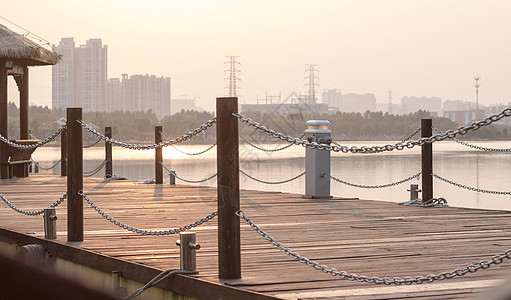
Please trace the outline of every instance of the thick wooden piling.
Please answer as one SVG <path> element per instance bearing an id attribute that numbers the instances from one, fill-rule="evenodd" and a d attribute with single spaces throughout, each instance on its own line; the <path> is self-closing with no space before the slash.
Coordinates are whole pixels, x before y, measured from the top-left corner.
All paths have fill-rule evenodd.
<path id="1" fill-rule="evenodd" d="M 67 176 L 67 128 L 66 128 L 62 130 L 60 135 L 61 139 L 61 176 Z"/>
<path id="2" fill-rule="evenodd" d="M 20 83 L 18 84 L 19 88 L 20 98 L 19 108 L 20 126 L 20 139 L 23 140 L 29 139 L 29 80 L 29 72 L 28 67 L 24 66 L 22 75 L 20 75 L 21 79 Z"/>
<path id="3" fill-rule="evenodd" d="M 8 85 L 7 76 L 8 78 L 7 70 L 2 66 L 5 66 L 5 60 L 0 59 L 0 123 L 0 134 L 6 138 L 8 138 L 8 91 L 7 93 Z M 4 142 L 0 142 L 0 178 L 5 179 L 9 178 L 8 156 L 7 153 L 7 146 Z"/>
<path id="4" fill-rule="evenodd" d="M 240 236 L 240 218 L 234 214 L 240 209 L 239 174 L 239 152 L 238 119 L 231 114 L 238 111 L 238 99 L 235 97 L 217 98 L 216 106 L 217 112 L 217 157 L 218 229 L 218 252 L 219 274 L 219 279 L 236 279 L 241 278 L 241 259 Z"/>
<path id="5" fill-rule="evenodd" d="M 425 143 L 421 148 L 422 175 L 422 198 L 423 202 L 427 201 L 433 198 L 433 178 L 432 174 L 433 170 L 432 144 L 433 143 Z M 432 133 L 432 119 L 421 119 L 421 137 L 431 137 Z"/>
<path id="6" fill-rule="evenodd" d="M 112 144 L 107 142 L 105 142 L 105 160 L 107 161 L 105 167 L 105 178 L 111 178 L 113 175 L 113 170 L 112 149 Z M 112 138 L 112 128 L 110 127 L 105 127 L 105 136 L 109 138 Z"/>
<path id="7" fill-rule="evenodd" d="M 77 193 L 83 189 L 83 156 L 82 133 L 82 128 L 76 120 L 82 120 L 82 108 L 67 108 L 67 156 L 68 160 L 67 164 L 68 168 L 67 173 L 67 192 L 68 196 L 67 205 L 67 218 L 68 241 L 83 241 L 83 198 Z"/>
<path id="8" fill-rule="evenodd" d="M 155 183 L 158 184 L 162 184 L 163 182 L 163 165 L 162 167 L 163 160 L 162 151 L 162 147 L 159 147 L 155 149 Z M 155 126 L 155 143 L 158 144 L 162 142 L 162 126 Z"/>

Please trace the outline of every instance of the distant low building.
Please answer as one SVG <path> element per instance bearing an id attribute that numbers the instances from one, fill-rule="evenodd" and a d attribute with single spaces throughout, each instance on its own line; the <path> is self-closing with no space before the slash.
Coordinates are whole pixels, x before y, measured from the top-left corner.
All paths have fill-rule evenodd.
<path id="1" fill-rule="evenodd" d="M 363 113 L 367 111 L 377 111 L 376 98 L 374 94 L 356 94 L 354 93 L 344 94 L 338 89 L 325 89 L 322 94 L 322 102 L 328 105 L 328 110 L 332 112 L 346 112 Z"/>
<path id="2" fill-rule="evenodd" d="M 173 115 L 182 111 L 192 110 L 197 111 L 203 111 L 205 110 L 201 107 L 197 107 L 196 104 L 196 100 L 194 99 L 172 99 L 171 102 L 171 114 Z"/>
<path id="3" fill-rule="evenodd" d="M 469 124 L 470 122 L 484 118 L 484 110 L 480 110 L 471 109 L 467 110 L 444 111 L 444 117 L 449 119 L 460 124 Z"/>
<path id="4" fill-rule="evenodd" d="M 439 116 L 442 112 L 442 102 L 441 98 L 435 97 L 418 97 L 412 96 L 414 97 L 403 97 L 401 100 L 401 104 L 404 114 L 414 113 L 420 110 L 428 111 L 433 114 L 435 113 Z"/>

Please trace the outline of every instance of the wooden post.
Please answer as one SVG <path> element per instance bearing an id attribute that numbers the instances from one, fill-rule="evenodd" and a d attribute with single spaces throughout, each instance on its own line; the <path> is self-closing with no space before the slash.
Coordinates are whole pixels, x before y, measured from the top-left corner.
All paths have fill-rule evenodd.
<path id="1" fill-rule="evenodd" d="M 432 143 L 425 143 L 421 148 L 422 174 L 422 199 L 423 203 L 433 198 L 433 178 L 432 174 L 433 170 Z M 432 137 L 432 119 L 421 119 L 421 137 Z"/>
<path id="2" fill-rule="evenodd" d="M 240 209 L 239 178 L 239 149 L 238 126 L 238 119 L 231 114 L 238 111 L 238 99 L 235 97 L 228 97 L 224 98 L 217 98 L 216 102 L 217 116 L 217 159 L 218 223 L 218 252 L 219 274 L 219 279 L 237 279 L 241 278 L 241 258 L 240 235 L 240 218 L 234 214 Z"/>
<path id="3" fill-rule="evenodd" d="M 61 137 L 61 176 L 67 176 L 67 128 L 66 128 L 62 130 L 60 135 Z"/>
<path id="4" fill-rule="evenodd" d="M 155 149 L 155 183 L 158 184 L 162 184 L 163 182 L 163 165 L 162 167 L 163 160 L 162 151 L 162 147 L 160 147 Z M 155 143 L 158 144 L 162 142 L 162 126 L 155 126 Z"/>
<path id="5" fill-rule="evenodd" d="M 113 170 L 112 149 L 112 144 L 107 142 L 105 142 L 105 158 L 107 162 L 105 166 L 105 178 L 111 178 L 113 175 Z M 109 138 L 112 138 L 112 128 L 110 127 L 105 127 L 105 136 Z"/>
<path id="6" fill-rule="evenodd" d="M 76 120 L 82 120 L 82 108 L 67 108 L 67 152 L 68 164 L 67 190 L 68 196 L 67 205 L 68 241 L 83 241 L 83 198 L 77 193 L 83 189 L 83 156 L 82 133 L 82 128 Z"/>
<path id="7" fill-rule="evenodd" d="M 29 107 L 29 80 L 28 67 L 24 66 L 23 69 L 23 74 L 21 75 L 20 94 L 20 139 L 29 139 L 29 111 L 28 113 Z"/>
<path id="8" fill-rule="evenodd" d="M 7 76 L 8 78 L 7 70 L 4 68 L 5 64 L 5 60 L 0 60 L 0 134 L 6 138 L 8 138 L 8 92 L 7 94 L 8 85 Z M 9 178 L 9 170 L 8 163 L 7 146 L 4 142 L 0 142 L 0 178 L 5 179 Z"/>

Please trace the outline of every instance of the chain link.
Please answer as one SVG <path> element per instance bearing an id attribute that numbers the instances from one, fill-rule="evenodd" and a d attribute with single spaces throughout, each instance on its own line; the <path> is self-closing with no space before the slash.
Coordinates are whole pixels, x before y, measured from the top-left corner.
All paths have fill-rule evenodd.
<path id="1" fill-rule="evenodd" d="M 274 182 L 270 181 L 266 181 L 258 179 L 250 175 L 243 171 L 244 170 L 239 169 L 240 173 L 255 181 L 266 184 L 271 184 L 273 185 L 287 183 L 297 179 L 301 177 L 307 173 L 305 171 L 296 176 L 286 180 L 278 181 Z"/>
<path id="2" fill-rule="evenodd" d="M 350 147 L 346 146 L 333 146 L 325 144 L 320 144 L 315 142 L 311 142 L 279 133 L 260 124 L 242 115 L 233 112 L 233 116 L 237 117 L 240 121 L 246 123 L 250 126 L 273 137 L 286 141 L 293 144 L 300 145 L 314 149 L 338 152 L 347 153 L 372 153 L 384 151 L 401 150 L 408 148 L 412 148 L 416 146 L 421 146 L 427 143 L 432 143 L 461 135 L 467 134 L 468 132 L 477 130 L 483 126 L 487 126 L 505 117 L 511 116 L 511 108 L 506 108 L 502 112 L 487 117 L 483 120 L 473 122 L 469 125 L 460 126 L 457 130 L 449 130 L 441 134 L 437 134 L 430 137 L 425 137 L 418 139 L 420 140 L 409 141 L 405 143 L 397 143 L 393 145 L 375 146 Z"/>
<path id="3" fill-rule="evenodd" d="M 107 220 L 121 228 L 132 232 L 144 235 L 165 235 L 176 234 L 180 232 L 186 231 L 203 224 L 214 218 L 219 213 L 216 211 L 205 217 L 193 223 L 178 228 L 165 230 L 156 230 L 154 231 L 142 229 L 127 225 L 119 221 L 112 217 L 100 208 L 81 190 L 77 193 L 99 214 Z"/>
<path id="4" fill-rule="evenodd" d="M 37 148 L 46 144 L 54 140 L 66 127 L 65 125 L 59 128 L 56 132 L 44 140 L 34 144 L 28 145 L 23 145 L 15 143 L 10 141 L 2 135 L 0 133 L 0 140 L 5 143 L 12 147 L 19 149 L 32 149 Z"/>
<path id="5" fill-rule="evenodd" d="M 507 191 L 498 191 L 488 190 L 476 188 L 461 184 L 457 183 L 442 177 L 432 172 L 432 176 L 438 179 L 455 186 L 465 189 L 482 193 L 494 194 L 501 195 L 511 195 L 511 192 Z"/>
<path id="6" fill-rule="evenodd" d="M 169 174 L 169 175 L 171 174 L 180 180 L 189 183 L 202 183 L 210 180 L 217 176 L 217 173 L 214 174 L 206 178 L 199 180 L 190 180 L 179 177 L 175 172 L 169 169 L 168 168 L 163 162 L 160 162 L 160 163 Z"/>
<path id="7" fill-rule="evenodd" d="M 511 259 L 511 249 L 501 254 L 495 255 L 489 260 L 484 260 L 477 263 L 468 265 L 465 267 L 456 269 L 452 271 L 444 272 L 437 275 L 432 275 L 400 278 L 396 277 L 392 278 L 388 277 L 378 278 L 380 277 L 373 277 L 340 271 L 318 263 L 294 251 L 272 237 L 258 226 L 249 218 L 245 214 L 243 210 L 239 210 L 235 213 L 243 220 L 255 231 L 271 244 L 296 260 L 309 266 L 315 269 L 334 276 L 338 276 L 339 278 L 354 281 L 369 283 L 390 285 L 392 284 L 399 285 L 404 284 L 408 285 L 413 284 L 430 283 L 436 281 L 453 278 L 457 276 L 462 276 L 468 273 L 473 273 L 481 269 L 486 269 L 493 265 L 497 265 L 502 263 L 504 259 Z"/>
<path id="8" fill-rule="evenodd" d="M 43 170 L 50 170 L 56 167 L 61 161 L 62 160 L 57 161 L 54 165 L 48 168 L 44 167 L 42 167 L 39 163 L 35 161 L 31 158 L 31 160 L 36 166 L 37 164 L 37 167 Z"/>
<path id="9" fill-rule="evenodd" d="M 127 296 L 121 299 L 132 299 L 138 296 L 151 287 L 155 286 L 159 283 L 167 278 L 172 275 L 177 274 L 193 275 L 199 273 L 198 271 L 194 271 L 175 269 L 170 269 L 162 272 L 149 281 L 147 284 L 140 288 L 136 290 Z"/>
<path id="10" fill-rule="evenodd" d="M 30 216 L 35 216 L 40 215 L 44 213 L 44 209 L 36 211 L 29 211 L 23 210 L 18 208 L 10 202 L 0 193 L 0 197 L 10 208 L 19 213 Z M 66 193 L 58 200 L 49 206 L 49 208 L 55 208 L 63 202 L 67 197 L 67 193 Z"/>
<path id="11" fill-rule="evenodd" d="M 98 137 L 106 142 L 111 144 L 115 146 L 136 150 L 148 150 L 153 149 L 170 146 L 174 144 L 180 143 L 185 141 L 206 130 L 216 123 L 216 118 L 208 121 L 197 128 L 193 131 L 187 133 L 175 139 L 163 142 L 156 144 L 143 145 L 133 144 L 124 143 L 111 138 L 109 138 L 100 133 L 91 127 L 82 120 L 77 120 L 78 123 L 85 129 Z"/>
<path id="12" fill-rule="evenodd" d="M 91 144 L 83 146 L 83 148 L 90 148 L 96 145 L 101 141 L 103 140 L 101 138 L 97 138 L 99 139 Z"/>
<path id="13" fill-rule="evenodd" d="M 418 173 L 413 175 L 409 177 L 392 183 L 380 185 L 364 185 L 356 184 L 344 181 L 333 176 L 330 176 L 330 178 L 340 183 L 342 183 L 346 185 L 359 188 L 370 189 L 377 189 L 390 187 L 399 185 L 415 178 L 418 179 L 420 178 L 421 172 Z"/>
<path id="14" fill-rule="evenodd" d="M 420 127 L 418 128 L 408 136 L 402 139 L 401 142 L 402 143 L 406 143 L 404 142 L 408 141 L 422 130 L 421 129 Z"/>
<path id="15" fill-rule="evenodd" d="M 455 138 L 451 138 L 451 140 L 455 141 L 455 142 L 465 146 L 468 147 L 479 150 L 493 152 L 511 152 L 511 148 L 492 148 L 480 146 L 468 143 L 461 140 Z M 438 133 L 442 133 L 444 132 L 434 126 L 431 127 Z"/>
<path id="16" fill-rule="evenodd" d="M 253 143 L 248 140 L 243 136 L 240 134 L 241 139 L 249 145 L 256 149 L 261 150 L 259 151 L 269 152 L 269 153 L 281 151 L 286 149 L 294 145 L 295 144 L 290 144 L 279 148 L 269 149 L 261 147 Z M 305 133 L 298 138 L 302 139 L 305 135 Z"/>

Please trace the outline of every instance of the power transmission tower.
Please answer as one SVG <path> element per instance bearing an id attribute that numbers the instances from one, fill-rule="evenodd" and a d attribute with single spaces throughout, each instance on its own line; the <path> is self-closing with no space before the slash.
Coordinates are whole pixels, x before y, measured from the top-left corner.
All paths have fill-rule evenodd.
<path id="1" fill-rule="evenodd" d="M 237 74 L 242 72 L 236 67 L 241 64 L 235 60 L 240 56 L 227 56 L 225 57 L 229 60 L 224 64 L 229 64 L 229 69 L 225 70 L 225 72 L 229 75 L 224 79 L 228 81 L 228 86 L 226 87 L 228 90 L 228 96 L 231 97 L 237 97 L 237 81 L 241 79 L 237 76 Z"/>
<path id="2" fill-rule="evenodd" d="M 319 86 L 318 85 L 315 81 L 316 79 L 320 79 L 316 76 L 316 72 L 320 72 L 315 68 L 317 65 L 310 64 L 305 66 L 307 67 L 306 72 L 308 71 L 308 76 L 305 78 L 308 79 L 308 83 L 306 83 L 306 86 L 308 86 L 308 96 L 307 103 L 312 104 L 313 104 L 317 103 L 316 98 L 316 86 Z"/>

